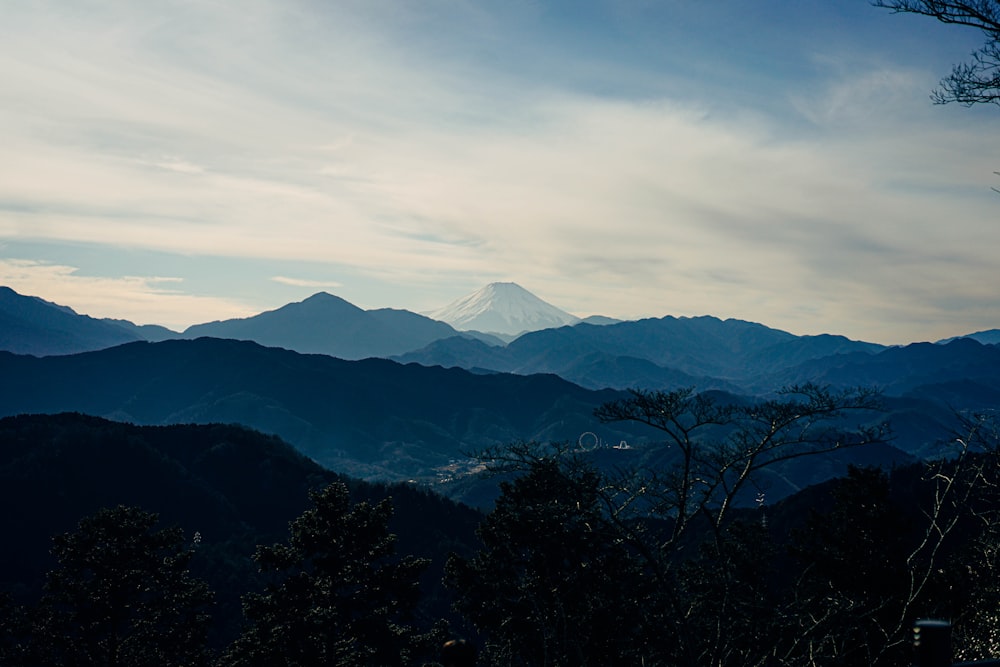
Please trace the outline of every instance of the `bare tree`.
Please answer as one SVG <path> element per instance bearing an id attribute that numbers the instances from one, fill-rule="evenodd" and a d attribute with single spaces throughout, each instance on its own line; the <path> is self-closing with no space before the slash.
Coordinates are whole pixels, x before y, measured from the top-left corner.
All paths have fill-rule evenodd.
<path id="1" fill-rule="evenodd" d="M 831 515 L 813 518 L 812 539 L 796 547 L 814 556 L 837 558 L 839 572 L 818 572 L 815 560 L 807 566 L 795 591 L 804 588 L 803 597 L 794 599 L 785 612 L 791 629 L 774 655 L 784 665 L 861 664 L 868 666 L 900 664 L 912 640 L 912 623 L 918 617 L 948 618 L 955 624 L 955 653 L 962 659 L 996 657 L 1000 646 L 996 625 L 1000 587 L 996 582 L 1000 567 L 1000 533 L 997 529 L 1000 494 L 1000 430 L 993 414 L 956 415 L 958 423 L 953 439 L 941 444 L 940 458 L 925 462 L 922 475 L 911 483 L 910 508 L 894 508 L 888 495 L 890 488 L 887 473 L 873 469 L 853 471 L 848 480 L 839 482 L 839 505 Z"/>
<path id="2" fill-rule="evenodd" d="M 985 36 L 985 44 L 972 54 L 970 61 L 955 65 L 950 75 L 941 80 L 940 87 L 931 95 L 934 102 L 940 104 L 955 102 L 968 106 L 985 103 L 1000 104 L 1000 0 L 974 0 L 958 1 L 936 0 L 873 0 L 873 5 L 891 10 L 895 13 L 910 13 L 932 17 L 944 23 L 969 27 L 980 30 Z"/>
<path id="3" fill-rule="evenodd" d="M 601 406 L 595 414 L 603 422 L 633 421 L 656 428 L 664 438 L 653 459 L 637 467 L 598 471 L 584 454 L 568 445 L 514 444 L 480 453 L 489 472 L 538 476 L 544 470 L 547 483 L 536 487 L 529 512 L 521 505 L 505 515 L 500 544 L 533 545 L 528 553 L 546 553 L 561 565 L 560 573 L 573 572 L 571 564 L 594 560 L 577 552 L 571 559 L 557 554 L 571 539 L 535 516 L 585 516 L 581 536 L 605 538 L 605 547 L 616 554 L 618 585 L 636 600 L 628 637 L 636 652 L 620 664 L 770 665 L 769 648 L 783 629 L 775 624 L 767 588 L 772 558 L 766 530 L 762 524 L 733 519 L 735 506 L 754 502 L 763 473 L 785 462 L 883 441 L 887 434 L 877 391 L 862 389 L 836 391 L 810 384 L 782 390 L 774 399 L 725 402 L 690 389 L 671 391 L 633 391 L 629 397 Z M 586 503 L 558 489 L 578 487 L 582 479 L 595 484 Z M 507 483 L 503 507 L 527 496 L 522 488 Z M 477 570 L 488 585 L 502 568 L 493 562 Z M 456 579 L 464 596 L 476 599 L 474 579 Z M 543 589 L 572 597 L 581 586 L 545 585 Z M 606 592 L 599 592 L 600 606 L 613 607 Z M 503 618 L 516 619 L 526 615 L 507 609 Z M 522 590 L 516 581 L 498 590 Z M 562 518 L 555 526 L 581 523 Z M 452 571 L 462 571 L 458 561 Z M 513 620 L 498 625 L 508 628 Z"/>
<path id="4" fill-rule="evenodd" d="M 788 529 L 788 508 L 774 510 L 774 527 L 764 523 L 768 514 L 736 508 L 752 504 L 763 473 L 779 471 L 785 462 L 883 441 L 887 436 L 878 392 L 869 389 L 835 390 L 805 384 L 779 392 L 773 399 L 729 402 L 688 389 L 668 392 L 636 391 L 595 411 L 602 422 L 635 421 L 657 429 L 665 446 L 650 446 L 639 464 L 623 469 L 598 464 L 590 451 L 568 444 L 517 443 L 481 453 L 487 469 L 519 480 L 502 484 L 504 495 L 488 524 L 486 549 L 463 570 L 460 558 L 452 566 L 456 585 L 476 609 L 496 612 L 480 628 L 501 635 L 526 618 L 532 630 L 555 629 L 544 637 L 558 637 L 558 620 L 581 613 L 579 627 L 589 626 L 591 609 L 632 609 L 612 615 L 630 621 L 600 645 L 614 648 L 600 664 L 683 664 L 871 667 L 904 664 L 909 654 L 912 624 L 915 618 L 950 618 L 955 625 L 955 654 L 965 659 L 996 656 L 1000 642 L 996 627 L 1000 596 L 1000 427 L 994 412 L 960 413 L 953 437 L 942 443 L 938 459 L 892 471 L 852 467 L 847 477 L 827 486 L 831 508 L 818 508 L 797 528 Z M 499 584 L 510 552 L 527 565 Z M 579 641 L 598 637 L 585 630 Z"/>
<path id="5" fill-rule="evenodd" d="M 676 464 L 665 471 L 646 471 L 647 478 L 637 483 L 632 472 L 631 493 L 624 497 L 633 503 L 641 499 L 657 515 L 670 517 L 674 525 L 665 547 L 678 542 L 696 519 L 704 519 L 716 533 L 722 528 L 737 498 L 751 490 L 762 471 L 793 459 L 830 453 L 841 449 L 885 441 L 889 430 L 885 421 L 871 422 L 881 406 L 879 392 L 865 388 L 836 391 L 810 384 L 784 388 L 776 399 L 740 405 L 721 405 L 709 397 L 689 389 L 666 392 L 633 391 L 630 398 L 603 405 L 594 413 L 603 422 L 632 421 L 652 426 L 667 435 L 667 444 L 676 451 Z M 853 412 L 862 422 L 848 424 L 845 420 Z"/>
<path id="6" fill-rule="evenodd" d="M 929 469 L 936 484 L 935 502 L 928 517 L 928 537 L 924 542 L 933 549 L 930 556 L 936 556 L 940 549 L 937 545 L 962 522 L 966 523 L 965 530 L 977 536 L 953 560 L 956 566 L 951 569 L 960 575 L 959 582 L 949 581 L 948 586 L 955 587 L 957 583 L 969 591 L 971 600 L 952 614 L 956 657 L 966 660 L 1000 656 L 1000 634 L 997 629 L 998 613 L 1000 606 L 1000 527 L 1000 421 L 995 409 L 958 416 L 960 426 L 952 446 L 958 449 L 950 470 L 943 470 L 940 464 L 932 463 Z M 915 583 L 930 582 L 935 558 L 923 559 L 931 564 L 922 571 L 916 570 Z"/>

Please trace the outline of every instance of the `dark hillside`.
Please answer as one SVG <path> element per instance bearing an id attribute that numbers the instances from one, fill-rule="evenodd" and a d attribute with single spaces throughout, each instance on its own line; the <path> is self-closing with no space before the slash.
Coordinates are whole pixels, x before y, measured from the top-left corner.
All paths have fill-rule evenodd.
<path id="1" fill-rule="evenodd" d="M 238 423 L 279 436 L 324 465 L 352 475 L 397 479 L 434 475 L 433 469 L 448 464 L 450 459 L 485 446 L 523 439 L 573 439 L 594 428 L 593 409 L 618 394 L 585 390 L 555 376 L 478 375 L 459 369 L 430 368 L 376 359 L 351 362 L 323 355 L 306 355 L 247 342 L 206 339 L 131 344 L 93 353 L 39 359 L 0 352 L 0 415 L 73 411 L 142 424 L 199 423 Z M 630 438 L 628 430 L 618 429 L 606 437 Z"/>
<path id="2" fill-rule="evenodd" d="M 80 519 L 105 506 L 136 505 L 160 515 L 162 524 L 181 526 L 190 540 L 196 531 L 201 535 L 193 568 L 217 592 L 221 634 L 232 633 L 239 618 L 239 596 L 257 585 L 254 565 L 249 559 L 257 544 L 269 544 L 287 538 L 288 523 L 308 507 L 307 492 L 343 478 L 315 464 L 278 439 L 236 426 L 215 425 L 137 426 L 71 413 L 55 415 L 26 415 L 0 419 L 0 502 L 10 510 L 0 515 L 0 532 L 10 537 L 0 555 L 0 592 L 8 591 L 23 601 L 38 595 L 44 573 L 53 565 L 48 553 L 51 535 L 72 530 Z M 424 580 L 429 613 L 442 615 L 448 606 L 438 582 L 448 550 L 467 551 L 479 514 L 424 490 L 402 485 L 389 486 L 346 480 L 356 501 L 393 498 L 395 513 L 389 528 L 399 536 L 398 552 L 430 557 L 433 563 Z"/>

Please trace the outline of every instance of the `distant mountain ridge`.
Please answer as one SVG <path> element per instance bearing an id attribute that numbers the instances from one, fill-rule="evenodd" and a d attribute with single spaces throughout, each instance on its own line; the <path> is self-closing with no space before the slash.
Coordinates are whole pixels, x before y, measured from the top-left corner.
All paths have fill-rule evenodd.
<path id="1" fill-rule="evenodd" d="M 946 338 L 936 342 L 939 344 L 946 344 L 958 339 L 965 338 L 974 340 L 983 344 L 995 345 L 1000 344 L 1000 329 L 991 329 L 977 332 L 964 335 Z"/>
<path id="2" fill-rule="evenodd" d="M 137 325 L 128 320 L 107 318 L 103 318 L 101 321 L 116 325 L 135 335 L 140 339 L 152 342 L 157 342 L 179 338 L 181 334 L 166 327 L 152 324 L 142 325 Z"/>
<path id="3" fill-rule="evenodd" d="M 78 355 L 34 358 L 0 351 L 0 416 L 74 411 L 148 426 L 181 423 L 238 423 L 280 437 L 323 465 L 354 476 L 399 479 L 423 475 L 455 458 L 484 447 L 520 440 L 575 440 L 582 432 L 594 430 L 593 409 L 620 394 L 585 390 L 553 375 L 520 376 L 504 374 L 476 375 L 460 369 L 429 368 L 378 359 L 348 361 L 324 355 L 308 355 L 242 341 L 203 338 L 156 343 L 138 342 Z M 629 429 L 608 428 L 609 439 L 632 439 Z"/>
<path id="4" fill-rule="evenodd" d="M 467 455 L 486 447 L 527 440 L 577 442 L 583 433 L 594 433 L 600 442 L 637 444 L 629 456 L 660 456 L 660 437 L 632 424 L 597 424 L 592 410 L 630 388 L 659 389 L 693 388 L 738 402 L 760 400 L 787 386 L 812 382 L 837 390 L 858 386 L 883 388 L 897 441 L 862 453 L 867 459 L 829 460 L 811 470 L 786 470 L 770 481 L 778 495 L 842 471 L 851 461 L 888 466 L 904 456 L 938 456 L 940 443 L 953 435 L 956 410 L 995 410 L 1000 404 L 1000 348 L 966 337 L 947 343 L 886 347 L 833 335 L 799 336 L 751 322 L 710 317 L 667 317 L 598 325 L 583 323 L 526 333 L 507 345 L 493 344 L 416 313 L 386 309 L 366 311 L 326 292 L 254 317 L 190 327 L 183 336 L 217 335 L 152 343 L 134 340 L 137 335 L 168 335 L 172 332 L 80 316 L 70 309 L 5 290 L 0 295 L 1 332 L 10 338 L 38 334 L 41 344 L 102 344 L 125 337 L 131 341 L 96 351 L 50 356 L 0 352 L 0 415 L 74 411 L 137 424 L 236 423 L 279 436 L 319 463 L 357 477 L 428 482 L 439 489 L 460 487 L 468 478 L 454 471 L 474 469 Z M 372 356 L 413 345 L 417 348 L 388 359 L 345 360 L 343 356 Z"/>
<path id="5" fill-rule="evenodd" d="M 458 331 L 450 325 L 409 311 L 392 309 L 364 310 L 341 298 L 324 292 L 251 317 L 194 325 L 181 334 L 156 326 L 138 326 L 123 320 L 97 320 L 35 297 L 25 297 L 7 288 L 0 288 L 0 349 L 39 356 L 98 350 L 138 340 L 160 341 L 176 338 L 212 337 L 254 341 L 262 345 L 347 359 L 385 358 L 428 366 L 458 367 L 477 373 L 554 374 L 588 389 L 669 389 L 688 386 L 752 395 L 764 394 L 785 385 L 853 375 L 836 369 L 850 365 L 867 365 L 867 358 L 890 348 L 834 335 L 799 336 L 751 322 L 707 316 L 650 318 L 622 323 L 600 318 L 544 329 L 506 337 L 510 342 L 476 331 Z M 540 326 L 539 312 L 548 313 L 555 319 L 574 316 L 550 307 L 514 283 L 496 283 L 472 295 L 461 312 L 523 317 L 517 327 L 531 319 Z M 989 330 L 958 338 L 988 344 L 1000 334 L 1000 330 Z M 510 298 L 504 308 L 498 307 L 502 294 Z M 881 379 L 895 386 L 900 383 L 882 374 Z"/>
<path id="6" fill-rule="evenodd" d="M 70 308 L 52 303 L 37 297 L 21 295 L 8 287 L 0 286 L 0 349 L 21 354 L 30 354 L 38 356 L 74 353 L 110 347 L 142 339 L 140 335 L 130 331 L 117 324 L 78 314 Z"/>
<path id="7" fill-rule="evenodd" d="M 446 322 L 460 330 L 474 330 L 511 336 L 515 336 L 527 332 L 579 323 L 581 319 L 544 301 L 514 282 L 495 282 L 459 299 L 444 307 L 429 313 L 429 317 Z"/>
<path id="8" fill-rule="evenodd" d="M 460 335 L 449 325 L 406 310 L 383 309 L 366 311 L 337 296 L 321 292 L 304 300 L 247 318 L 213 322 L 191 326 L 183 332 L 183 338 L 211 337 L 253 341 L 265 346 L 285 348 L 304 353 L 319 353 L 353 360 L 371 357 L 388 357 L 421 347 L 441 338 Z"/>
<path id="9" fill-rule="evenodd" d="M 242 341 L 201 338 L 157 343 L 137 342 L 95 352 L 39 358 L 0 351 L 0 417 L 24 414 L 77 412 L 140 425 L 199 424 L 239 424 L 278 436 L 315 461 L 335 471 L 367 479 L 419 481 L 450 494 L 480 494 L 483 486 L 464 487 L 476 465 L 468 455 L 484 448 L 522 441 L 575 443 L 587 432 L 603 443 L 629 442 L 628 455 L 608 449 L 601 456 L 610 465 L 625 465 L 636 457 L 669 455 L 660 433 L 632 422 L 601 424 L 592 412 L 600 405 L 623 397 L 622 392 L 587 390 L 553 375 L 475 374 L 464 370 L 401 364 L 383 359 L 348 361 L 324 355 L 307 355 Z M 907 459 L 913 451 L 929 450 L 946 433 L 952 413 L 944 406 L 921 397 L 898 399 L 894 412 L 921 415 L 921 428 L 909 430 L 907 440 L 850 454 L 847 459 L 831 459 L 808 470 L 784 471 L 792 477 L 773 479 L 772 495 L 778 496 L 839 473 L 852 461 L 884 464 Z M 739 402 L 753 399 L 716 392 L 718 400 Z M 1000 392 L 1000 378 L 989 385 Z"/>
<path id="10" fill-rule="evenodd" d="M 599 326 L 584 324 L 526 333 L 503 348 L 468 345 L 452 339 L 436 341 L 426 348 L 395 357 L 400 362 L 478 368 L 517 373 L 553 373 L 588 388 L 673 388 L 685 386 L 749 393 L 774 390 L 777 376 L 810 360 L 852 353 L 872 354 L 884 350 L 885 346 L 829 335 L 800 337 L 756 323 L 705 316 L 690 318 L 668 316 Z"/>

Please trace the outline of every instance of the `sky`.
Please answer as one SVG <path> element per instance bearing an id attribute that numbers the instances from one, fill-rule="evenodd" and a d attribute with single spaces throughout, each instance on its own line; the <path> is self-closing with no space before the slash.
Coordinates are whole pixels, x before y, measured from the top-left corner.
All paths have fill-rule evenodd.
<path id="1" fill-rule="evenodd" d="M 977 31 L 875 8 L 864 0 L 166 0 L 155 2 L 4 0 L 0 25 L 0 284 L 93 315 L 182 329 L 192 324 L 260 313 L 325 290 L 366 309 L 392 307 L 426 313 L 494 281 L 513 281 L 572 314 L 621 318 L 710 315 L 752 321 L 800 335 L 830 333 L 883 344 L 906 344 L 1000 327 L 1000 193 L 1000 108 L 931 104 L 937 82 L 983 42 Z"/>

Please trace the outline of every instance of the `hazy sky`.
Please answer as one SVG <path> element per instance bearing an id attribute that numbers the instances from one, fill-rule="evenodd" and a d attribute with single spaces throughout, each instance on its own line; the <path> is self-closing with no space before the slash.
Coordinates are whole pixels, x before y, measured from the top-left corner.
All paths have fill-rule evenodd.
<path id="1" fill-rule="evenodd" d="M 836 333 L 874 342 L 905 343 L 1000 327 L 1000 197 L 990 186 L 1000 186 L 1000 109 L 932 105 L 928 96 L 939 80 L 981 43 L 979 33 L 919 17 L 890 14 L 859 0 L 201 0 L 142 2 L 4 0 L 0 15 L 0 284 L 92 314 L 180 328 L 203 321 L 254 314 L 326 290 L 365 308 L 434 309 L 492 281 L 514 281 L 566 311 L 624 318 L 709 315 L 755 321 L 798 334 Z"/>

